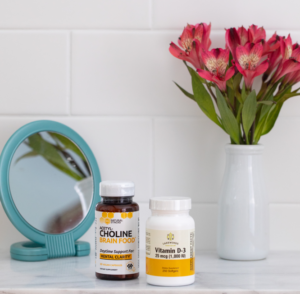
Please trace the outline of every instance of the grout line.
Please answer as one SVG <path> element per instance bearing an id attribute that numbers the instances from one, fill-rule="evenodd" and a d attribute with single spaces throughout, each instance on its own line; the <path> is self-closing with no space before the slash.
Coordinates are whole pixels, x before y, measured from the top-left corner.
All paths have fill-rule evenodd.
<path id="1" fill-rule="evenodd" d="M 11 32 L 17 33 L 22 32 L 51 32 L 55 33 L 60 32 L 75 32 L 79 31 L 86 32 L 115 32 L 113 31 L 120 32 L 150 32 L 149 28 L 139 28 L 141 29 L 133 28 L 4 28 L 0 29 L 0 33 Z M 159 32 L 171 32 L 178 31 L 182 32 L 184 25 L 183 23 L 182 27 L 174 28 L 153 28 L 153 5 L 152 0 L 151 1 L 149 5 L 150 9 L 151 17 L 149 21 L 151 25 L 151 30 Z M 265 29 L 267 34 L 273 34 L 275 30 L 281 34 L 288 34 L 289 32 L 296 33 L 300 33 L 300 28 L 294 29 L 282 29 L 278 28 L 274 29 Z M 212 28 L 211 31 L 213 33 L 224 33 L 224 29 L 219 28 L 217 29 Z"/>
<path id="2" fill-rule="evenodd" d="M 0 118 L 10 118 L 15 119 L 20 118 L 43 117 L 51 116 L 52 117 L 67 118 L 71 116 L 72 118 L 85 119 L 89 119 L 87 118 L 94 119 L 158 119 L 191 120 L 205 120 L 209 119 L 202 115 L 197 116 L 195 115 L 104 115 L 98 114 L 100 115 L 79 114 L 81 115 L 74 114 L 68 115 L 70 114 L 54 114 L 48 113 L 26 114 L 22 113 L 18 114 L 9 113 L 5 114 L 0 114 Z M 300 119 L 300 115 L 292 115 L 290 116 L 279 116 L 278 120 Z"/>
<path id="3" fill-rule="evenodd" d="M 151 156 L 152 162 L 152 197 L 155 197 L 156 195 L 156 191 L 155 170 L 155 118 L 152 118 L 152 158 Z"/>
<path id="4" fill-rule="evenodd" d="M 276 202 L 272 203 L 269 203 L 270 206 L 275 205 L 300 205 L 300 202 Z M 193 201 L 193 198 L 192 200 L 192 205 L 209 205 L 218 206 L 218 202 L 197 202 Z M 142 200 L 141 201 L 137 200 L 139 204 L 148 204 L 148 201 Z M 154 194 L 153 197 L 155 197 Z"/>
<path id="5" fill-rule="evenodd" d="M 71 45 L 72 39 L 71 41 L 72 35 L 72 34 L 70 31 L 68 35 L 67 48 L 67 61 L 68 59 L 67 74 L 67 112 L 69 117 L 71 114 L 71 72 L 72 68 L 71 53 Z"/>

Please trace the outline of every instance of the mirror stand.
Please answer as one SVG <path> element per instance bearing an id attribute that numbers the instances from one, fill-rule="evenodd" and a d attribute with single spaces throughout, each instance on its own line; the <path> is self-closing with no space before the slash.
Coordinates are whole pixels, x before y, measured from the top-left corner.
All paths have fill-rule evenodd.
<path id="1" fill-rule="evenodd" d="M 12 244 L 10 249 L 11 257 L 14 259 L 21 261 L 44 261 L 48 259 L 55 258 L 73 256 L 81 257 L 82 256 L 86 256 L 90 254 L 90 243 L 83 241 L 78 241 L 74 242 L 69 236 L 68 238 L 66 233 L 65 238 L 62 236 L 51 236 L 51 240 L 47 240 L 45 245 L 42 245 L 29 241 L 20 242 Z"/>

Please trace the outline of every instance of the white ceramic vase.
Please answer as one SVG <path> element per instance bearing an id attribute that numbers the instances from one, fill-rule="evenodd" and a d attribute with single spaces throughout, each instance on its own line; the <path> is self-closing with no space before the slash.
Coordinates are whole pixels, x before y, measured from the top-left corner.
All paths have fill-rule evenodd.
<path id="1" fill-rule="evenodd" d="M 264 147 L 261 145 L 226 145 L 225 149 L 226 153 L 226 164 L 219 202 L 218 225 L 218 235 L 217 248 L 218 254 L 222 259 L 237 260 L 259 260 L 267 257 L 269 249 L 269 210 L 263 174 L 262 155 Z"/>

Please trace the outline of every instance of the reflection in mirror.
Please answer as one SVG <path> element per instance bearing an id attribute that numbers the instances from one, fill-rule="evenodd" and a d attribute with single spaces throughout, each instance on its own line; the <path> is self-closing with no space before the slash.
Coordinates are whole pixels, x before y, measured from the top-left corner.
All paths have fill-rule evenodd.
<path id="1" fill-rule="evenodd" d="M 24 219 L 32 226 L 40 231 L 51 234 L 58 234 L 70 231 L 77 226 L 84 219 L 88 212 L 93 199 L 93 181 L 89 164 L 83 153 L 76 144 L 63 135 L 52 132 L 40 132 L 30 136 L 21 143 L 14 154 L 12 160 L 9 173 L 9 181 L 11 194 L 16 207 Z"/>

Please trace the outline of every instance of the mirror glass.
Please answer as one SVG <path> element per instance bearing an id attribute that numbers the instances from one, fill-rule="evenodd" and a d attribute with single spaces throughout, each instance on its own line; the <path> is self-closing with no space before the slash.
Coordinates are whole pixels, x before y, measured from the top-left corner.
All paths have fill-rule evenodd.
<path id="1" fill-rule="evenodd" d="M 85 156 L 76 144 L 66 137 L 58 133 L 46 131 L 33 134 L 21 143 L 14 154 L 12 160 L 9 173 L 9 181 L 11 194 L 16 207 L 24 219 L 32 226 L 38 230 L 51 234 L 58 234 L 70 231 L 77 226 L 84 219 L 88 212 L 93 199 L 93 180 L 89 164 Z"/>

